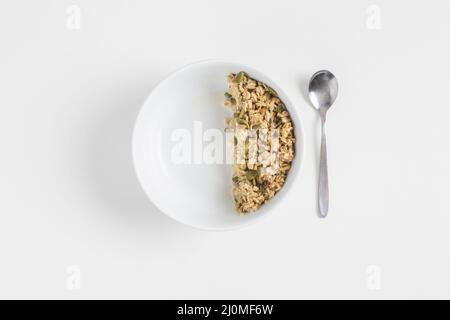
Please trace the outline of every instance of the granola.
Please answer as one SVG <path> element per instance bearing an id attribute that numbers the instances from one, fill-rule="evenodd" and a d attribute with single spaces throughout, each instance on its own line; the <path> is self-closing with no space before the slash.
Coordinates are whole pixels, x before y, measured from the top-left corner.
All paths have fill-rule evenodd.
<path id="1" fill-rule="evenodd" d="M 294 126 L 288 111 L 275 90 L 263 83 L 250 77 L 243 71 L 236 74 L 229 74 L 228 79 L 229 90 L 225 94 L 225 100 L 224 105 L 232 110 L 234 116 L 226 120 L 227 130 L 232 130 L 234 135 L 234 164 L 232 182 L 233 180 L 233 194 L 236 210 L 242 214 L 254 212 L 270 199 L 283 187 L 295 154 L 295 145 Z"/>

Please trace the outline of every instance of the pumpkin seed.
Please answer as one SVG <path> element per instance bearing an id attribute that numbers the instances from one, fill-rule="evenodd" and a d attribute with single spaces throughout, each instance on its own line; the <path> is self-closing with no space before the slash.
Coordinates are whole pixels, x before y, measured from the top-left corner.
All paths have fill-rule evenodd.
<path id="1" fill-rule="evenodd" d="M 247 126 L 248 124 L 248 123 L 245 119 L 239 118 L 237 119 L 236 120 L 236 121 L 238 124 Z"/>
<path id="2" fill-rule="evenodd" d="M 236 75 L 236 76 L 234 80 L 235 83 L 240 83 L 244 78 L 245 73 L 242 71 L 240 72 Z"/>
<path id="3" fill-rule="evenodd" d="M 277 97 L 278 97 L 278 93 L 272 88 L 268 86 L 266 86 L 266 89 L 272 96 Z"/>
<path id="4" fill-rule="evenodd" d="M 246 173 L 246 177 L 249 181 L 252 180 L 256 179 L 256 178 L 258 174 L 259 173 L 255 170 L 248 170 Z"/>
<path id="5" fill-rule="evenodd" d="M 276 110 L 280 113 L 281 112 L 283 112 L 287 110 L 285 105 L 283 103 L 279 105 Z"/>

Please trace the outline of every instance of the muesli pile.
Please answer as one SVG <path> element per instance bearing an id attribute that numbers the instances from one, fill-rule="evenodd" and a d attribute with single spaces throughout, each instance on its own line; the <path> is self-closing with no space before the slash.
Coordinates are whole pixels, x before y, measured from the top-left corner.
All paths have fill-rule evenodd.
<path id="1" fill-rule="evenodd" d="M 250 77 L 243 71 L 236 74 L 230 74 L 228 78 L 229 90 L 225 94 L 225 106 L 231 108 L 234 117 L 226 120 L 227 130 L 234 132 L 234 147 L 233 192 L 236 209 L 241 214 L 250 213 L 259 209 L 265 202 L 273 197 L 283 186 L 293 160 L 295 151 L 295 140 L 293 124 L 288 111 L 275 90 L 265 84 Z"/>

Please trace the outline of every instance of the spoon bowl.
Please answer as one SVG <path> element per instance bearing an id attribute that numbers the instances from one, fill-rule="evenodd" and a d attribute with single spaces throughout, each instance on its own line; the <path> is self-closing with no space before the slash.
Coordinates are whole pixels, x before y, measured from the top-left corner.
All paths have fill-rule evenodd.
<path id="1" fill-rule="evenodd" d="M 338 91 L 338 83 L 336 78 L 330 71 L 322 70 L 315 73 L 311 78 L 309 85 L 309 94 L 312 105 L 317 109 L 324 108 L 329 109 L 336 99 Z"/>

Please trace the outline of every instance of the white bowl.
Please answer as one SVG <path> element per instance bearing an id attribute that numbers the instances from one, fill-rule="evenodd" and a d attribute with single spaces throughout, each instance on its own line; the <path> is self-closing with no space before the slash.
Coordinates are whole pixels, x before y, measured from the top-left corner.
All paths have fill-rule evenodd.
<path id="1" fill-rule="evenodd" d="M 276 211 L 277 205 L 289 191 L 298 174 L 303 153 L 303 135 L 297 110 L 283 90 L 266 75 L 250 67 L 234 63 L 218 61 L 206 61 L 189 65 L 175 72 L 160 83 L 151 93 L 144 104 L 137 118 L 132 141 L 134 166 L 139 180 L 144 190 L 153 203 L 165 214 L 183 224 L 206 230 L 231 230 L 251 224 Z M 224 118 L 230 117 L 230 111 L 223 107 L 224 94 L 227 90 L 227 74 L 244 71 L 254 78 L 267 84 L 277 91 L 288 110 L 294 123 L 296 140 L 296 154 L 284 187 L 256 213 L 241 216 L 234 210 L 234 201 L 231 195 L 231 166 L 226 164 L 207 164 L 200 160 L 199 143 L 191 149 L 193 163 L 197 159 L 198 164 L 179 164 L 174 161 L 174 148 L 181 141 L 173 139 L 178 137 L 174 132 L 192 135 L 192 143 L 195 144 L 195 136 L 200 131 L 198 127 L 201 122 L 203 131 L 214 128 L 224 132 Z"/>

